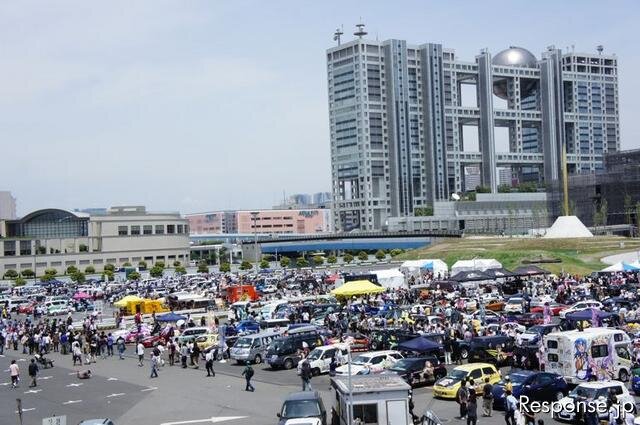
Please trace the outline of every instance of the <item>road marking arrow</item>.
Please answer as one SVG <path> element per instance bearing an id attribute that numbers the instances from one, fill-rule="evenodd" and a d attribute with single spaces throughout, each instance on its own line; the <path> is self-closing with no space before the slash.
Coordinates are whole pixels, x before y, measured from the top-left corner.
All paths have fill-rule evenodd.
<path id="1" fill-rule="evenodd" d="M 113 393 L 111 394 L 106 396 L 105 398 L 109 398 L 121 396 L 125 395 L 125 393 Z"/>
<path id="2" fill-rule="evenodd" d="M 150 388 L 141 389 L 142 392 L 148 391 L 152 391 L 158 389 L 157 387 L 148 387 Z"/>
<path id="3" fill-rule="evenodd" d="M 66 385 L 66 387 L 78 387 L 83 385 L 83 383 L 73 383 Z"/>
<path id="4" fill-rule="evenodd" d="M 190 420 L 185 421 L 167 422 L 159 425 L 181 425 L 185 424 L 208 423 L 215 423 L 228 421 L 246 418 L 246 416 L 234 416 L 232 417 L 214 417 L 206 419 Z"/>
<path id="5" fill-rule="evenodd" d="M 83 401 L 81 400 L 69 400 L 71 401 L 64 402 L 61 404 L 66 405 L 78 403 L 80 403 Z"/>

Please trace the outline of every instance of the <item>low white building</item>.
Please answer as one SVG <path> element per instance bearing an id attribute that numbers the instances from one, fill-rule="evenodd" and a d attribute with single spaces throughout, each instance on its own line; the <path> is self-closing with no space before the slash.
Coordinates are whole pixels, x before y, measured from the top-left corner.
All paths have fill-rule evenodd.
<path id="1" fill-rule="evenodd" d="M 22 271 L 28 269 L 35 270 L 38 275 L 43 274 L 45 268 L 53 268 L 61 275 L 66 268 L 73 265 L 82 271 L 91 264 L 99 273 L 107 263 L 118 267 L 128 262 L 135 266 L 140 261 L 146 261 L 149 266 L 158 261 L 162 261 L 169 266 L 176 260 L 186 264 L 189 260 L 189 232 L 188 221 L 177 213 L 159 213 L 147 212 L 144 206 L 112 207 L 105 214 L 93 215 L 57 209 L 45 209 L 36 211 L 16 220 L 0 220 L 0 277 L 8 270 Z"/>

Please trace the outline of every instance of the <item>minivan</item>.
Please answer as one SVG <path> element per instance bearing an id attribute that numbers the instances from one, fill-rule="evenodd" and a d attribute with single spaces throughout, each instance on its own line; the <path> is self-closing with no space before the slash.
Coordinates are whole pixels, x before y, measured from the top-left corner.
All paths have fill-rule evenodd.
<path id="1" fill-rule="evenodd" d="M 285 400 L 280 411 L 277 415 L 279 419 L 278 425 L 283 425 L 290 420 L 300 418 L 308 418 L 310 423 L 310 418 L 315 418 L 320 419 L 322 425 L 327 425 L 326 412 L 322 398 L 317 391 L 303 391 L 289 394 Z"/>
<path id="2" fill-rule="evenodd" d="M 306 342 L 310 350 L 318 346 L 322 345 L 322 339 L 317 330 L 298 332 L 291 330 L 288 335 L 274 340 L 269 346 L 266 354 L 269 365 L 274 369 L 280 368 L 291 369 L 297 365 L 301 359 L 300 353 L 303 348 L 303 342 Z"/>
<path id="3" fill-rule="evenodd" d="M 281 328 L 287 328 L 291 322 L 287 319 L 266 319 L 261 321 L 260 322 L 260 329 L 263 330 L 271 330 Z"/>
<path id="4" fill-rule="evenodd" d="M 205 334 L 209 332 L 209 328 L 205 327 L 192 327 L 184 330 L 178 338 L 178 341 L 180 344 L 195 340 L 196 337 Z"/>
<path id="5" fill-rule="evenodd" d="M 239 338 L 230 350 L 230 357 L 239 363 L 243 363 L 249 361 L 256 364 L 260 364 L 265 358 L 267 350 L 272 341 L 281 336 L 281 332 L 273 330 L 269 330 L 255 334 L 246 335 Z"/>

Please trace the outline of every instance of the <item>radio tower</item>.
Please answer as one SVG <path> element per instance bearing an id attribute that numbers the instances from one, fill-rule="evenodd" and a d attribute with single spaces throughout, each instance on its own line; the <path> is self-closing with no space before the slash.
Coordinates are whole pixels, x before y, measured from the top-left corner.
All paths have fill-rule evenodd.
<path id="1" fill-rule="evenodd" d="M 361 23 L 360 23 L 356 25 L 357 29 L 355 33 L 354 31 L 354 35 L 361 39 L 362 39 L 363 36 L 367 35 L 367 33 L 368 32 L 364 31 L 365 24 Z"/>
<path id="2" fill-rule="evenodd" d="M 341 37 L 344 33 L 343 32 L 340 28 L 337 28 L 334 34 L 333 40 L 338 42 L 337 43 L 339 46 L 341 43 Z"/>

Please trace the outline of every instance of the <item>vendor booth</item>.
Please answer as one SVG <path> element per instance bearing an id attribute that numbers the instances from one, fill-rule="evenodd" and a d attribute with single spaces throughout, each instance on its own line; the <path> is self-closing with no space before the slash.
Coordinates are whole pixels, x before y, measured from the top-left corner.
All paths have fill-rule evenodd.
<path id="1" fill-rule="evenodd" d="M 388 269 L 386 270 L 378 270 L 373 272 L 377 277 L 378 283 L 385 288 L 390 289 L 407 288 L 407 285 L 405 275 L 397 269 Z"/>
<path id="2" fill-rule="evenodd" d="M 471 260 L 460 260 L 455 263 L 451 268 L 451 273 L 453 274 L 458 273 L 464 271 L 485 271 L 489 269 L 498 269 L 502 268 L 502 264 L 494 259 L 475 259 Z"/>
<path id="3" fill-rule="evenodd" d="M 434 276 L 438 276 L 443 277 L 448 273 L 448 268 L 447 264 L 443 261 L 438 259 L 422 259 L 420 260 L 415 260 L 405 261 L 400 267 L 400 271 L 411 274 L 418 274 L 422 272 L 432 272 Z"/>

